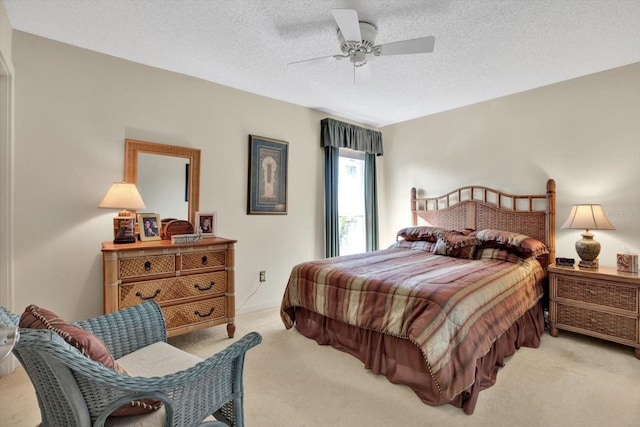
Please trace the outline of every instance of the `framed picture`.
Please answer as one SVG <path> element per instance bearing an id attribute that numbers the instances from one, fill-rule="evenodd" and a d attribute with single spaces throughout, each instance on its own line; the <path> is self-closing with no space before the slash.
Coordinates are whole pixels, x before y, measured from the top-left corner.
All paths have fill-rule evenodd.
<path id="1" fill-rule="evenodd" d="M 211 237 L 215 236 L 216 230 L 217 216 L 217 212 L 196 212 L 196 232 L 200 234 L 204 237 Z"/>
<path id="2" fill-rule="evenodd" d="M 287 179 L 288 157 L 288 142 L 257 136 L 249 135 L 249 170 L 247 214 L 287 214 Z"/>
<path id="3" fill-rule="evenodd" d="M 161 240 L 160 233 L 161 223 L 160 216 L 154 213 L 142 213 L 137 215 L 137 219 L 139 224 L 140 236 L 140 240 L 142 241 Z"/>

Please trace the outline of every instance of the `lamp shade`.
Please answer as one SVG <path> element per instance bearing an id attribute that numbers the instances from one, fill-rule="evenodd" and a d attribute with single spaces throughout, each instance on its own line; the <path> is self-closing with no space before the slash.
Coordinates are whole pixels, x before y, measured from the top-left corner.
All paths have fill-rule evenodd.
<path id="1" fill-rule="evenodd" d="M 134 183 L 116 182 L 111 187 L 98 206 L 100 208 L 125 209 L 133 210 L 146 208 L 145 204 Z"/>
<path id="2" fill-rule="evenodd" d="M 615 230 L 615 228 L 607 218 L 600 204 L 579 204 L 573 206 L 567 219 L 561 227 L 563 229 L 574 229 L 597 230 Z"/>

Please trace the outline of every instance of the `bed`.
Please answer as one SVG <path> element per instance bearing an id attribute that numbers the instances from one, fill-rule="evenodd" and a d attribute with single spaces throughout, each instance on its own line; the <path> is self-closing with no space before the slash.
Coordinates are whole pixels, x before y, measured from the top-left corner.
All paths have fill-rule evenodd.
<path id="1" fill-rule="evenodd" d="M 548 180 L 545 194 L 512 195 L 481 186 L 467 186 L 437 197 L 419 197 L 415 188 L 411 190 L 411 226 L 398 231 L 396 244 L 378 251 L 306 262 L 293 267 L 282 301 L 281 318 L 286 328 L 295 327 L 303 335 L 357 357 L 374 373 L 384 375 L 392 382 L 409 386 L 424 403 L 431 405 L 452 404 L 470 415 L 474 411 L 480 391 L 495 384 L 498 368 L 520 347 L 538 347 L 544 328 L 543 306 L 547 278 L 546 267 L 555 255 L 555 181 Z"/>

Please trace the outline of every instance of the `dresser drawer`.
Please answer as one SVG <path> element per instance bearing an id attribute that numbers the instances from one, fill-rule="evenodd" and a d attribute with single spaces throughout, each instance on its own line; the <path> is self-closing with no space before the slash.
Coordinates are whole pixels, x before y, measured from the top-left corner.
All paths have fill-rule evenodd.
<path id="1" fill-rule="evenodd" d="M 217 298 L 191 303 L 168 307 L 162 309 L 168 329 L 226 318 L 227 316 L 226 297 L 221 297 Z"/>
<path id="2" fill-rule="evenodd" d="M 605 312 L 567 305 L 561 304 L 557 304 L 556 322 L 559 324 L 573 327 L 630 341 L 636 343 L 637 341 L 637 326 L 638 319 Z"/>
<path id="3" fill-rule="evenodd" d="M 121 308 L 132 306 L 149 299 L 154 299 L 159 303 L 170 301 L 203 296 L 219 294 L 225 292 L 227 287 L 227 273 L 223 271 L 213 273 L 199 274 L 172 278 L 133 283 L 120 286 L 120 297 L 119 299 Z"/>
<path id="4" fill-rule="evenodd" d="M 128 258 L 119 259 L 119 268 L 118 273 L 120 279 L 136 278 L 161 274 L 168 274 L 175 273 L 175 257 L 174 254 L 164 255 Z"/>
<path id="5" fill-rule="evenodd" d="M 217 267 L 224 267 L 226 264 L 226 252 L 223 250 L 217 250 L 215 251 L 208 251 L 188 253 L 183 253 L 181 256 L 181 271 L 188 272 L 209 269 Z"/>
<path id="6" fill-rule="evenodd" d="M 127 245 L 110 242 L 102 242 L 103 262 L 103 307 L 106 314 L 152 299 L 161 306 L 167 327 L 167 336 L 174 336 L 226 323 L 228 337 L 233 337 L 235 332 L 235 240 L 218 237 L 211 237 L 200 241 L 177 244 L 166 240 L 142 241 Z"/>
<path id="7" fill-rule="evenodd" d="M 557 279 L 557 290 L 556 296 L 560 298 L 600 305 L 629 311 L 633 313 L 638 313 L 638 288 L 627 287 L 609 283 L 604 283 L 576 278 L 559 276 Z"/>

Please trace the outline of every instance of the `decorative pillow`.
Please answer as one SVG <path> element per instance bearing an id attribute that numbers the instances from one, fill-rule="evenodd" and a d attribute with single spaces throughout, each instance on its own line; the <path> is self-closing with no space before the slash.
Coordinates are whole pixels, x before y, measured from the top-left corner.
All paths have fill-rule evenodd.
<path id="1" fill-rule="evenodd" d="M 477 238 L 449 232 L 445 232 L 443 233 L 439 233 L 434 252 L 437 254 L 466 259 L 473 259 L 477 250 L 480 246 L 482 242 Z"/>
<path id="2" fill-rule="evenodd" d="M 425 241 L 436 242 L 438 238 L 438 234 L 447 230 L 438 227 L 424 226 L 417 226 L 411 227 L 404 228 L 397 232 L 397 236 L 405 240 L 410 241 Z"/>
<path id="3" fill-rule="evenodd" d="M 503 247 L 523 257 L 537 257 L 542 255 L 549 254 L 547 247 L 540 241 L 529 236 L 519 233 L 500 230 L 488 229 L 473 232 L 468 236 L 474 236 L 481 240 L 483 248 L 499 247 Z"/>
<path id="4" fill-rule="evenodd" d="M 484 248 L 480 247 L 476 254 L 476 259 L 490 260 L 505 261 L 513 263 L 522 263 L 524 258 L 504 248 L 495 247 L 491 248 Z"/>
<path id="5" fill-rule="evenodd" d="M 389 248 L 404 248 L 418 250 L 428 252 L 434 252 L 435 247 L 436 243 L 435 242 L 421 241 L 408 241 L 402 240 L 392 244 Z"/>
<path id="6" fill-rule="evenodd" d="M 90 332 L 75 325 L 70 324 L 54 313 L 48 310 L 32 304 L 27 307 L 21 316 L 19 324 L 19 328 L 42 329 L 48 329 L 60 335 L 66 342 L 75 347 L 85 356 L 117 372 L 127 374 L 126 370 L 119 366 L 109 351 L 106 345 L 101 339 Z M 142 399 L 131 401 L 114 411 L 111 415 L 118 416 L 139 415 L 157 410 L 162 406 L 162 402 L 155 399 Z"/>

